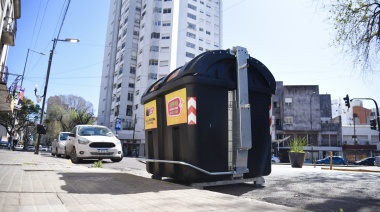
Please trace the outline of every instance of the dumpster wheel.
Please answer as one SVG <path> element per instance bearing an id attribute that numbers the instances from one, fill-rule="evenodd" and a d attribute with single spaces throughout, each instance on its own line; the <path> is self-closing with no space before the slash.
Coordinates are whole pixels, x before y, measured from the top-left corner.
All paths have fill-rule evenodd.
<path id="1" fill-rule="evenodd" d="M 162 180 L 162 176 L 161 176 L 158 174 L 152 174 L 151 179 L 160 180 Z"/>

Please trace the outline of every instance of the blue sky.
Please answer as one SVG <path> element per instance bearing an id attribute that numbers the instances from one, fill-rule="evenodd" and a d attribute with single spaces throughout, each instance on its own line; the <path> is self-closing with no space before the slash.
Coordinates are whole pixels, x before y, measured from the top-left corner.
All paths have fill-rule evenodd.
<path id="1" fill-rule="evenodd" d="M 317 10 L 312 1 L 284 0 L 263 1 L 257 0 L 224 0 L 223 7 L 223 49 L 239 46 L 246 47 L 250 55 L 264 63 L 271 71 L 277 81 L 283 81 L 285 85 L 319 85 L 320 94 L 331 94 L 333 99 L 343 98 L 348 93 L 351 98 L 361 98 L 368 97 L 380 102 L 380 86 L 376 85 L 380 78 L 379 74 L 372 74 L 365 77 L 361 76 L 359 70 L 354 70 L 349 59 L 340 53 L 340 49 L 330 47 L 334 32 L 331 26 L 324 22 L 328 14 Z M 47 96 L 72 94 L 82 97 L 93 104 L 97 116 L 97 110 L 104 50 L 105 46 L 105 41 L 109 4 L 109 0 L 72 0 L 66 19 L 61 32 L 60 39 L 71 38 L 80 39 L 80 43 L 72 43 L 58 42 L 52 64 Z M 21 0 L 21 17 L 18 21 L 18 28 L 15 47 L 10 47 L 7 64 L 9 71 L 13 74 L 22 74 L 28 48 L 46 54 L 44 57 L 30 51 L 25 73 L 24 85 L 27 97 L 35 101 L 34 88 L 38 84 L 38 94 L 42 94 L 47 70 L 49 52 L 52 47 L 52 39 L 56 37 L 60 22 L 60 16 L 67 3 L 63 0 L 37 0 L 31 1 Z M 365 106 L 372 109 L 375 105 L 370 101 L 365 101 Z M 14 77 L 10 77 L 9 82 L 13 81 Z"/>

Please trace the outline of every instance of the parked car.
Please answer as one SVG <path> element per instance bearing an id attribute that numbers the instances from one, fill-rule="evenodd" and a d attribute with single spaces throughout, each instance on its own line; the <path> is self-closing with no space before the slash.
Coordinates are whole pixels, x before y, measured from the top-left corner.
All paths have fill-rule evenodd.
<path id="1" fill-rule="evenodd" d="M 41 146 L 40 144 L 39 151 L 48 151 L 48 150 L 47 146 Z"/>
<path id="2" fill-rule="evenodd" d="M 335 164 L 340 164 L 345 165 L 346 163 L 344 159 L 340 156 L 332 156 L 332 163 Z M 323 159 L 318 160 L 317 159 L 316 164 L 330 164 L 330 157 L 330 156 Z"/>
<path id="3" fill-rule="evenodd" d="M 277 157 L 273 155 L 272 154 L 271 162 L 274 163 L 280 163 L 280 159 Z"/>
<path id="4" fill-rule="evenodd" d="M 375 159 L 374 165 L 377 166 L 379 166 L 380 168 L 380 156 L 376 156 Z"/>
<path id="5" fill-rule="evenodd" d="M 21 149 L 22 151 L 24 146 L 20 144 L 18 144 L 17 146 L 16 144 L 15 150 L 21 151 Z"/>
<path id="6" fill-rule="evenodd" d="M 374 166 L 375 164 L 375 157 L 366 157 L 368 158 L 364 158 L 360 160 L 353 162 L 354 165 L 361 165 Z"/>
<path id="7" fill-rule="evenodd" d="M 27 149 L 27 151 L 35 151 L 35 147 L 33 146 L 28 146 Z"/>
<path id="8" fill-rule="evenodd" d="M 58 134 L 58 138 L 53 140 L 52 145 L 52 149 L 51 154 L 54 156 L 61 157 L 63 155 L 69 155 L 69 153 L 65 154 L 66 148 L 66 146 L 67 138 L 70 132 L 61 132 Z"/>
<path id="9" fill-rule="evenodd" d="M 79 163 L 83 159 L 110 159 L 114 162 L 120 162 L 123 158 L 121 142 L 112 132 L 111 130 L 104 126 L 98 125 L 76 125 L 73 129 L 69 134 L 66 145 L 65 157 L 69 157 L 73 163 Z"/>

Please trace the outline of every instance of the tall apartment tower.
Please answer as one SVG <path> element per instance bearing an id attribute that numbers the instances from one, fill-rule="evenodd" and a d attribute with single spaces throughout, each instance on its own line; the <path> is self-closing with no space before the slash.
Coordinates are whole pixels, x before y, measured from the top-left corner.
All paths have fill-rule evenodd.
<path id="1" fill-rule="evenodd" d="M 115 122 L 120 126 L 119 137 L 124 143 L 132 139 L 143 140 L 144 123 L 143 118 L 143 108 L 140 103 L 141 97 L 148 86 L 157 80 L 167 75 L 172 71 L 188 62 L 197 55 L 209 50 L 221 49 L 222 41 L 222 0 L 111 0 L 105 50 L 100 92 L 97 123 L 115 129 Z"/>

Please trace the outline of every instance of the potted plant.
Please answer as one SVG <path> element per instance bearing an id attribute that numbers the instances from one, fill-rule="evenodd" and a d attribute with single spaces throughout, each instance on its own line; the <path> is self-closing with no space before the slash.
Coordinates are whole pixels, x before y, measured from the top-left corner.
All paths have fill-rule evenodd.
<path id="1" fill-rule="evenodd" d="M 304 162 L 305 156 L 304 148 L 307 144 L 306 138 L 305 137 L 303 138 L 296 138 L 289 142 L 290 151 L 289 152 L 289 159 L 292 167 L 295 168 L 302 168 Z"/>

